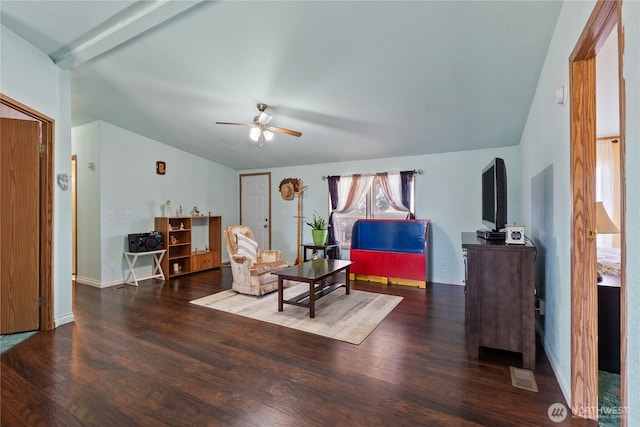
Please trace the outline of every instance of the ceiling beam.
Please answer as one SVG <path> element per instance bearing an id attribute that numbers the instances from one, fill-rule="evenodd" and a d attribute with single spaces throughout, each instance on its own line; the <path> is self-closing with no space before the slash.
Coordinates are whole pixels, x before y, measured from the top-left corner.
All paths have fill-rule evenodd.
<path id="1" fill-rule="evenodd" d="M 73 42 L 55 52 L 50 56 L 52 60 L 59 68 L 67 70 L 90 60 L 153 28 L 199 4 L 203 0 L 155 0 L 150 2 L 145 2 L 143 7 L 139 7 L 143 2 L 138 2 L 131 8 L 127 9 L 123 15 L 118 15 L 115 22 L 107 21 L 104 26 L 99 26 L 83 35 Z"/>

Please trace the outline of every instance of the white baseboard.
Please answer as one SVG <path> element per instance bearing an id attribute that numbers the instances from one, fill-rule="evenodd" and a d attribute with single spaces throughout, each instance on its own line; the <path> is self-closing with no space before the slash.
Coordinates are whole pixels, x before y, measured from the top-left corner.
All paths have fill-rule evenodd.
<path id="1" fill-rule="evenodd" d="M 442 278 L 434 277 L 429 280 L 429 282 L 443 284 L 453 285 L 460 286 L 464 286 L 464 281 L 456 281 L 455 279 L 449 278 Z"/>
<path id="2" fill-rule="evenodd" d="M 566 376 L 560 367 L 557 357 L 551 349 L 543 330 L 538 321 L 535 321 L 536 332 L 541 336 L 544 350 L 563 394 L 566 406 L 570 408 L 571 400 L 571 394 L 570 381 L 568 381 Z"/>
<path id="3" fill-rule="evenodd" d="M 101 288 L 101 282 L 96 280 L 80 276 L 76 276 L 76 283 L 78 283 L 94 287 Z"/>
<path id="4" fill-rule="evenodd" d="M 74 322 L 74 314 L 72 313 L 68 313 L 54 319 L 54 328 L 56 328 L 65 324 Z"/>
<path id="5" fill-rule="evenodd" d="M 102 281 L 80 276 L 76 276 L 75 280 L 77 284 L 78 283 L 98 288 L 106 288 L 125 284 L 124 279 L 114 279 L 106 281 Z M 137 278 L 138 282 L 149 279 L 154 278 L 152 274 L 147 274 Z M 221 263 L 229 263 L 231 259 L 223 259 Z"/>
<path id="6" fill-rule="evenodd" d="M 119 285 L 124 284 L 124 280 L 120 279 L 115 279 L 107 281 L 99 281 L 94 279 L 77 276 L 76 278 L 76 282 L 82 284 L 98 288 L 105 288 Z M 138 280 L 144 280 L 150 278 L 150 274 L 149 277 L 138 278 Z"/>

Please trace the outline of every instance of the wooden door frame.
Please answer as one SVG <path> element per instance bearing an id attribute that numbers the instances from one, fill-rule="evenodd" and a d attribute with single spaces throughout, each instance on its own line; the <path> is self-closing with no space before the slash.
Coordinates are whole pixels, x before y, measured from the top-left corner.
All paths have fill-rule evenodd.
<path id="1" fill-rule="evenodd" d="M 53 177 L 54 169 L 54 151 L 55 120 L 5 95 L 0 92 L 0 102 L 37 120 L 42 124 L 42 143 L 44 147 L 41 151 L 39 167 L 40 187 L 39 191 L 40 217 L 40 259 L 39 292 L 43 302 L 40 308 L 40 330 L 52 330 L 55 326 L 53 316 L 53 235 L 54 181 Z"/>
<path id="2" fill-rule="evenodd" d="M 626 329 L 627 325 L 625 207 L 625 89 L 622 71 L 623 66 L 624 36 L 621 19 L 622 0 L 599 0 L 596 5 L 569 59 L 571 102 L 571 156 L 572 218 L 571 276 L 571 407 L 574 414 L 591 419 L 598 419 L 598 391 L 597 298 L 596 263 L 595 214 L 596 122 L 596 55 L 616 25 L 618 32 L 618 66 L 620 122 L 621 194 L 621 284 L 620 292 L 621 356 L 621 407 L 626 407 L 627 397 L 626 364 Z M 626 418 L 622 417 L 622 426 L 627 426 Z"/>
<path id="3" fill-rule="evenodd" d="M 242 213 L 242 179 L 245 177 L 255 176 L 259 176 L 263 175 L 268 177 L 268 199 L 269 221 L 268 245 L 270 250 L 272 241 L 272 218 L 271 187 L 271 172 L 260 172 L 256 173 L 240 174 L 239 177 L 239 224 L 243 224 Z"/>
<path id="4" fill-rule="evenodd" d="M 72 194 L 72 255 L 73 259 L 72 270 L 72 276 L 75 280 L 77 276 L 77 155 L 73 154 L 71 158 L 72 178 L 72 188 L 71 186 Z"/>

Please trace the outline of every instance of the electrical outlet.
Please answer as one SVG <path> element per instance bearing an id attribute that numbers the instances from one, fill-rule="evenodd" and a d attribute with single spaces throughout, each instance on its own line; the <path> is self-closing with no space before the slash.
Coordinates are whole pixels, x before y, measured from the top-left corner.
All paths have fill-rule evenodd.
<path id="1" fill-rule="evenodd" d="M 445 259 L 442 264 L 444 269 L 448 268 L 447 267 L 447 262 Z"/>
<path id="2" fill-rule="evenodd" d="M 131 218 L 131 211 L 127 210 L 125 210 L 124 213 L 124 218 Z"/>

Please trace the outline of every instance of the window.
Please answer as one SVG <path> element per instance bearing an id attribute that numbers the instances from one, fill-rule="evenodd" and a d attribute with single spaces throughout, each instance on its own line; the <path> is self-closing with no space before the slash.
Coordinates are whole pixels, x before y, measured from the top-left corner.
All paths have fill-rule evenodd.
<path id="1" fill-rule="evenodd" d="M 342 249 L 350 249 L 352 227 L 357 219 L 366 218 L 406 219 L 410 216 L 408 211 L 395 209 L 385 195 L 379 180 L 375 179 L 372 183 L 370 190 L 360 199 L 353 210 L 345 213 L 334 213 L 334 231 L 336 240 L 339 242 Z M 411 181 L 410 186 L 411 202 L 410 211 L 414 213 L 414 182 Z"/>
<path id="2" fill-rule="evenodd" d="M 596 201 L 603 202 L 606 212 L 619 229 L 619 188 L 617 183 L 620 182 L 617 160 L 619 158 L 618 137 L 612 138 L 599 138 L 596 145 Z M 619 247 L 619 241 L 615 235 L 611 234 L 599 233 L 597 236 L 597 247 Z"/>

